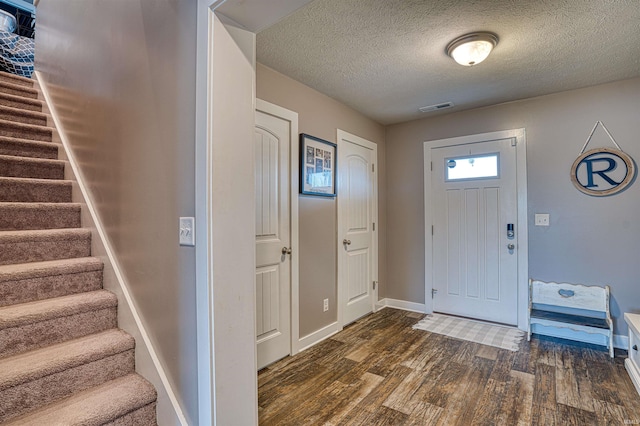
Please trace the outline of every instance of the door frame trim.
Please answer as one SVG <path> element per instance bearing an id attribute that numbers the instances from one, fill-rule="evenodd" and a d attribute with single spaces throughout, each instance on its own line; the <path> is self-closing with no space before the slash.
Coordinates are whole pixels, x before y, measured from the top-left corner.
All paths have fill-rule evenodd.
<path id="1" fill-rule="evenodd" d="M 518 329 L 527 330 L 528 282 L 528 215 L 526 141 L 526 133 L 524 128 L 493 132 L 457 137 L 427 141 L 423 142 L 424 152 L 424 186 L 425 274 L 425 313 L 433 313 L 433 298 L 429 297 L 433 286 L 433 236 L 430 231 L 433 224 L 432 202 L 431 149 L 436 148 L 484 142 L 491 140 L 515 138 L 516 142 L 516 180 L 517 202 L 517 217 L 518 221 L 516 231 L 518 236 L 517 257 L 517 319 Z"/>
<path id="2" fill-rule="evenodd" d="M 297 354 L 300 350 L 299 327 L 299 219 L 298 198 L 299 176 L 299 158 L 298 129 L 298 113 L 279 106 L 275 104 L 256 98 L 256 110 L 289 121 L 290 139 L 290 186 L 289 190 L 290 198 L 290 227 L 291 261 L 290 304 L 290 355 Z"/>
<path id="3" fill-rule="evenodd" d="M 337 158 L 339 158 L 339 153 L 346 140 L 350 142 L 372 150 L 373 154 L 374 173 L 373 202 L 374 204 L 372 218 L 373 222 L 377 224 L 377 228 L 373 233 L 373 244 L 372 281 L 378 281 L 379 263 L 378 255 L 379 257 L 378 237 L 380 226 L 378 212 L 378 176 L 379 170 L 377 144 L 355 135 L 349 133 L 337 128 Z M 337 195 L 337 204 L 336 208 L 337 222 L 336 231 L 337 261 L 337 314 L 339 330 L 345 326 L 343 312 L 345 305 L 345 284 L 341 277 L 341 273 L 344 267 L 342 258 L 339 254 L 342 248 L 339 233 L 342 228 L 340 211 L 340 185 L 341 173 L 339 173 L 340 162 L 338 162 Z M 372 304 L 372 312 L 376 312 L 376 306 L 378 299 L 378 295 L 379 283 L 373 291 Z"/>

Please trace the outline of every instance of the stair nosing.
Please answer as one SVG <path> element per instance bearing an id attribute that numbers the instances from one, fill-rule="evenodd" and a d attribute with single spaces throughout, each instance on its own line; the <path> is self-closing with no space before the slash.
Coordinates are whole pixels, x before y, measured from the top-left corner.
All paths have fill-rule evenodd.
<path id="1" fill-rule="evenodd" d="M 62 318 L 92 311 L 99 309 L 100 310 L 117 307 L 117 298 L 115 294 L 106 290 L 97 290 L 38 300 L 0 307 L 0 331 L 7 329 L 19 327 L 48 320 Z M 59 305 L 64 302 L 64 305 Z"/>
<path id="2" fill-rule="evenodd" d="M 0 392 L 8 388 L 44 377 L 91 362 L 131 350 L 135 348 L 135 342 L 132 336 L 118 328 L 114 328 L 102 332 L 96 333 L 37 349 L 17 354 L 0 360 Z M 116 340 L 116 344 L 111 343 L 111 339 Z M 98 342 L 91 346 L 87 343 Z M 69 352 L 69 348 L 78 350 Z"/>
<path id="3" fill-rule="evenodd" d="M 31 208 L 35 209 L 40 208 L 65 209 L 72 209 L 81 208 L 82 204 L 80 203 L 67 202 L 59 203 L 35 202 L 0 202 L 0 208 L 4 207 L 15 208 Z"/>

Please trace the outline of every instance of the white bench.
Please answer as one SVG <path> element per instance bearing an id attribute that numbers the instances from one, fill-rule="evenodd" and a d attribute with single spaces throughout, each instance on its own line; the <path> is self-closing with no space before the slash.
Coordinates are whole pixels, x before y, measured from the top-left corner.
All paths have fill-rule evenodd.
<path id="1" fill-rule="evenodd" d="M 528 341 L 533 333 L 540 334 L 586 342 L 600 344 L 608 347 L 610 356 L 614 357 L 613 344 L 613 323 L 610 315 L 609 306 L 610 289 L 608 285 L 604 287 L 564 283 L 545 282 L 529 279 L 529 312 Z"/>

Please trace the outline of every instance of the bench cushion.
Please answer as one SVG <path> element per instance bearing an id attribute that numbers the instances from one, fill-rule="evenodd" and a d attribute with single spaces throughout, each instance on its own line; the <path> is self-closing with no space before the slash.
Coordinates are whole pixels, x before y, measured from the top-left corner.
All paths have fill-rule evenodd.
<path id="1" fill-rule="evenodd" d="M 548 311 L 533 309 L 530 314 L 531 318 L 542 319 L 559 322 L 605 329 L 609 329 L 609 325 L 606 319 L 602 318 L 595 318 Z"/>

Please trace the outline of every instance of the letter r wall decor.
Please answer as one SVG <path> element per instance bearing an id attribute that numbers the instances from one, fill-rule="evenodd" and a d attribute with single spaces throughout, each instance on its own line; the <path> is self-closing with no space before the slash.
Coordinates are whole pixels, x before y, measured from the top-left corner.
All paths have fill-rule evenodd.
<path id="1" fill-rule="evenodd" d="M 636 168 L 634 160 L 621 149 L 608 130 L 601 121 L 597 121 L 581 151 L 579 156 L 574 162 L 571 169 L 571 179 L 574 185 L 579 191 L 592 196 L 609 196 L 620 192 L 632 184 L 636 176 Z M 601 125 L 617 149 L 609 148 L 598 148 L 585 151 L 598 125 Z"/>

